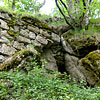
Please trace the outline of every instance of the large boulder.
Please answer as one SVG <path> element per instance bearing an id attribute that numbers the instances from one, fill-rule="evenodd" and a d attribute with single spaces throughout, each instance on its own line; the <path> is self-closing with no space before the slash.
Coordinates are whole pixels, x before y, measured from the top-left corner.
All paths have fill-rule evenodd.
<path id="1" fill-rule="evenodd" d="M 56 60 L 54 57 L 53 52 L 49 49 L 45 49 L 41 56 L 42 61 L 44 59 L 46 63 L 45 63 L 44 67 L 49 70 L 54 71 L 58 71 L 58 68 Z"/>
<path id="2" fill-rule="evenodd" d="M 83 58 L 80 60 L 80 65 L 84 67 L 83 68 L 81 71 L 84 75 L 85 76 L 88 83 L 92 86 L 94 86 L 99 85 L 100 87 L 100 50 L 96 50 L 96 51 L 91 52 Z"/>
<path id="3" fill-rule="evenodd" d="M 79 65 L 79 59 L 77 57 L 69 55 L 70 54 L 65 54 L 65 69 L 68 73 L 69 74 L 73 77 L 77 79 L 79 81 L 84 80 L 84 83 L 87 84 L 86 79 L 84 75 L 81 71 L 80 69 L 83 69 L 82 66 Z"/>

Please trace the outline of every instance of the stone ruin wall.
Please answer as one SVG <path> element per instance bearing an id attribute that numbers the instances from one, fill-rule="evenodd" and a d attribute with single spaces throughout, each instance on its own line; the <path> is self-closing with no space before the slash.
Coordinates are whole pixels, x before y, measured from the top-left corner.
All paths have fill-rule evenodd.
<path id="1" fill-rule="evenodd" d="M 10 57 L 12 56 L 17 52 L 23 49 L 34 49 L 34 48 L 39 52 L 41 53 L 41 58 L 47 59 L 45 60 L 50 63 L 47 64 L 47 69 L 54 70 L 52 71 L 56 71 L 58 70 L 57 66 L 57 62 L 55 58 L 59 59 L 60 55 L 61 57 L 61 52 L 59 51 L 63 48 L 60 47 L 60 37 L 56 34 L 55 33 L 54 29 L 48 25 L 44 22 L 40 21 L 37 19 L 33 17 L 29 16 L 23 16 L 15 14 L 10 13 L 6 11 L 0 10 L 0 66 L 4 62 Z M 60 60 L 61 62 L 61 59 Z"/>
<path id="2" fill-rule="evenodd" d="M 77 55 L 74 51 L 71 44 L 72 42 L 73 45 L 73 41 L 71 41 L 71 43 L 70 43 L 64 40 L 63 36 L 61 34 L 61 38 L 57 33 L 58 31 L 54 27 L 50 26 L 46 23 L 35 18 L 31 16 L 29 16 L 23 15 L 25 16 L 10 13 L 6 11 L 0 10 L 0 72 L 3 68 L 3 66 L 11 66 L 15 68 L 17 66 L 19 67 L 28 65 L 27 61 L 31 61 L 35 60 L 32 58 L 34 58 L 32 54 L 39 52 L 40 56 L 40 59 L 45 59 L 47 63 L 46 62 L 45 68 L 50 70 L 55 71 L 66 72 L 80 81 L 80 80 L 84 80 L 84 84 L 86 85 L 88 84 L 91 86 L 95 86 L 99 84 L 100 84 L 100 77 L 98 73 L 100 73 L 99 69 L 98 71 L 100 65 L 98 65 L 98 63 L 96 68 L 93 64 L 92 68 L 97 69 L 97 73 L 95 70 L 91 70 L 91 66 L 93 63 L 91 62 L 89 66 L 88 63 L 88 58 L 92 58 L 92 56 L 96 53 L 100 60 L 100 50 L 95 51 L 86 56 L 86 57 L 79 59 Z M 76 44 L 76 47 L 81 47 L 82 43 L 84 42 L 80 42 L 80 38 L 79 41 L 81 44 L 81 45 Z M 73 38 L 72 40 L 76 41 L 74 42 L 76 43 L 77 41 Z M 97 59 L 93 61 L 97 62 L 99 60 Z M 18 55 L 18 51 L 20 56 L 15 56 Z M 94 40 L 93 47 L 95 43 L 95 41 Z M 84 47 L 82 52 L 84 53 Z M 68 35 L 68 32 L 65 34 Z M 70 37 L 69 40 L 71 40 Z M 91 42 L 92 41 L 88 42 L 91 43 Z M 89 68 L 90 70 L 87 69 Z"/>

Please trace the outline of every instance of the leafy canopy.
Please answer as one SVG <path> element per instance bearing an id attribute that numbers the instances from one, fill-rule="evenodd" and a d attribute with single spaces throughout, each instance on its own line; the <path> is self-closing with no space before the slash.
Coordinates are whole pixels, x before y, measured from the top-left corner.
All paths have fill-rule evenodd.
<path id="1" fill-rule="evenodd" d="M 55 0 L 56 5 L 61 14 L 61 16 L 62 14 L 65 20 L 68 25 L 75 29 L 75 28 L 79 28 L 79 29 L 87 27 L 89 23 L 89 19 L 95 17 L 99 16 L 100 12 L 100 1 L 98 0 Z M 57 13 L 57 8 L 56 11 Z"/>
<path id="2" fill-rule="evenodd" d="M 14 4 L 15 7 L 16 12 L 17 11 L 26 12 L 32 12 L 34 15 L 34 13 L 38 13 L 40 9 L 44 2 L 42 3 L 41 3 L 36 0 L 4 0 L 5 6 L 6 7 L 11 9 L 12 5 L 13 5 L 13 1 L 15 1 L 15 6 Z"/>

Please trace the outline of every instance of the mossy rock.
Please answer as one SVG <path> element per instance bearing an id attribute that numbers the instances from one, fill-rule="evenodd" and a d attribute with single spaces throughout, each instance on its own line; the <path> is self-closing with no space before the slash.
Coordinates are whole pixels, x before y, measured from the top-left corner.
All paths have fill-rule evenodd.
<path id="1" fill-rule="evenodd" d="M 68 31 L 62 34 L 62 35 L 67 42 L 69 38 L 70 40 L 74 35 L 72 30 L 68 30 Z"/>
<path id="2" fill-rule="evenodd" d="M 55 29 L 47 24 L 46 22 L 42 21 L 41 21 L 38 19 L 32 16 L 23 15 L 25 16 L 21 16 L 21 20 L 23 20 L 26 24 L 30 25 L 34 25 L 40 28 L 50 30 L 51 32 L 55 32 Z"/>
<path id="3" fill-rule="evenodd" d="M 93 84 L 89 81 L 87 80 L 90 79 L 88 80 L 93 80 L 94 85 L 99 85 L 100 87 L 100 50 L 96 50 L 96 51 L 91 52 L 85 57 L 81 59 L 81 65 L 85 68 L 86 72 L 85 77 L 89 79 L 86 80 L 88 81 L 89 84 Z"/>
<path id="4" fill-rule="evenodd" d="M 13 55 L 13 56 L 8 58 L 0 67 L 0 71 L 5 70 L 9 70 L 11 68 L 17 67 L 22 61 L 23 59 L 29 56 L 32 56 L 33 58 L 33 60 L 35 60 L 39 58 L 39 53 L 38 52 L 34 50 L 35 51 L 32 51 L 28 49 L 24 49 L 22 50 L 21 50 Z"/>
<path id="5" fill-rule="evenodd" d="M 97 39 L 97 36 L 95 34 L 87 38 L 85 35 L 83 37 L 79 36 L 82 34 L 78 35 L 74 34 L 73 31 L 71 31 L 71 30 L 63 34 L 63 36 L 66 42 L 66 46 L 67 44 L 71 44 L 70 45 L 72 48 L 75 54 L 81 58 L 86 56 L 89 52 L 91 52 L 100 48 L 100 44 L 99 43 L 100 39 Z"/>
<path id="6" fill-rule="evenodd" d="M 12 36 L 15 36 L 17 34 L 11 31 L 7 31 L 8 34 Z"/>

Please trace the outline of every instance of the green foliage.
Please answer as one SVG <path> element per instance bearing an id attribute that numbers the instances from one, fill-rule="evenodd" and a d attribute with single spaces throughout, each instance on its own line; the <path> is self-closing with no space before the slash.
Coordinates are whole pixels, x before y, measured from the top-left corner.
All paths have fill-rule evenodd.
<path id="1" fill-rule="evenodd" d="M 100 17 L 96 18 L 92 18 L 90 19 L 90 23 L 87 30 L 84 29 L 78 30 L 77 29 L 73 31 L 73 33 L 80 36 L 80 37 L 84 37 L 87 38 L 93 36 L 91 35 L 96 35 L 94 36 L 99 37 L 100 27 L 100 23 L 99 25 L 100 21 Z"/>
<path id="2" fill-rule="evenodd" d="M 71 1 L 67 0 L 69 1 L 65 0 L 55 0 L 57 8 L 55 8 L 54 12 L 58 13 L 56 12 L 58 12 L 57 9 L 58 8 L 61 14 L 64 18 L 67 24 L 73 28 L 73 29 L 77 29 L 76 28 L 81 30 L 83 28 L 87 29 L 87 27 L 89 23 L 89 18 L 94 18 L 98 16 L 99 16 L 100 12 L 100 1 L 98 0 L 69 0 Z"/>
<path id="3" fill-rule="evenodd" d="M 89 17 L 92 17 L 94 18 L 100 14 L 100 10 L 99 9 L 100 9 L 100 1 L 99 0 L 93 0 L 92 3 L 90 3 L 88 8 L 84 9 L 83 1 L 82 0 L 80 0 L 80 3 L 79 3 L 77 1 L 75 2 L 74 0 L 72 0 L 72 3 L 74 6 L 73 5 L 74 9 L 73 8 L 72 9 L 70 9 L 71 11 L 70 12 L 73 12 L 74 11 L 75 12 L 75 15 L 74 16 L 76 16 L 80 18 L 80 16 L 87 11 L 89 9 L 90 11 Z M 61 0 L 58 0 L 58 3 L 61 8 L 62 12 L 67 16 L 70 14 L 68 13 L 69 9 L 67 9 L 61 4 Z M 61 14 L 60 13 L 56 6 L 56 7 L 53 9 L 53 15 L 58 15 L 58 16 L 61 16 Z M 64 4 L 65 3 L 66 7 L 68 7 L 69 2 L 65 0 L 62 0 Z M 87 0 L 85 0 L 85 3 L 87 2 Z M 74 11 L 75 9 L 76 11 Z M 80 12 L 78 13 L 78 12 Z M 77 3 L 76 2 L 77 2 Z M 78 14 L 78 15 L 77 15 Z"/>
<path id="4" fill-rule="evenodd" d="M 52 15 L 55 16 L 61 16 L 62 18 L 62 16 L 60 12 L 56 6 L 53 10 L 52 8 Z"/>
<path id="5" fill-rule="evenodd" d="M 73 81 L 71 77 L 66 75 L 66 73 L 64 74 L 63 75 L 57 72 L 49 72 L 49 73 L 42 67 L 38 67 L 36 63 L 37 62 L 34 62 L 30 64 L 31 65 L 27 67 L 30 68 L 33 63 L 36 66 L 32 69 L 27 72 L 29 73 L 22 73 L 17 71 L 17 70 L 13 72 L 13 71 L 8 72 L 2 71 L 4 72 L 0 72 L 0 100 L 35 100 L 99 100 L 100 96 L 100 88 L 94 88 L 84 87 L 83 85 L 83 81 L 79 84 L 78 85 L 74 79 Z"/>
<path id="6" fill-rule="evenodd" d="M 40 8 L 41 4 L 35 0 L 20 0 L 20 1 L 16 3 L 16 10 L 18 10 L 22 12 L 26 11 L 27 12 L 32 12 L 33 14 L 37 12 L 39 12 L 39 6 Z"/>
<path id="7" fill-rule="evenodd" d="M 43 3 L 40 3 L 36 0 L 15 0 L 15 9 L 16 11 L 25 12 L 31 12 L 32 14 L 39 13 L 40 8 L 42 4 Z M 12 7 L 13 0 L 4 0 L 5 6 L 5 8 L 7 8 L 11 9 Z"/>
<path id="8" fill-rule="evenodd" d="M 66 20 L 60 20 L 62 21 L 58 20 L 60 21 L 53 21 L 48 23 L 51 25 L 61 26 L 66 24 L 65 21 Z"/>
<path id="9" fill-rule="evenodd" d="M 39 14 L 38 15 L 36 14 L 33 16 L 39 19 L 44 21 L 50 18 L 53 19 L 54 17 L 58 17 L 57 16 L 53 16 L 44 14 L 43 15 Z M 49 25 L 53 25 L 60 26 L 66 24 L 64 18 L 63 20 L 53 21 L 48 22 Z"/>
<path id="10" fill-rule="evenodd" d="M 97 23 L 100 23 L 100 17 L 96 18 L 92 18 L 90 19 L 90 23 L 95 23 L 93 24 Z"/>

